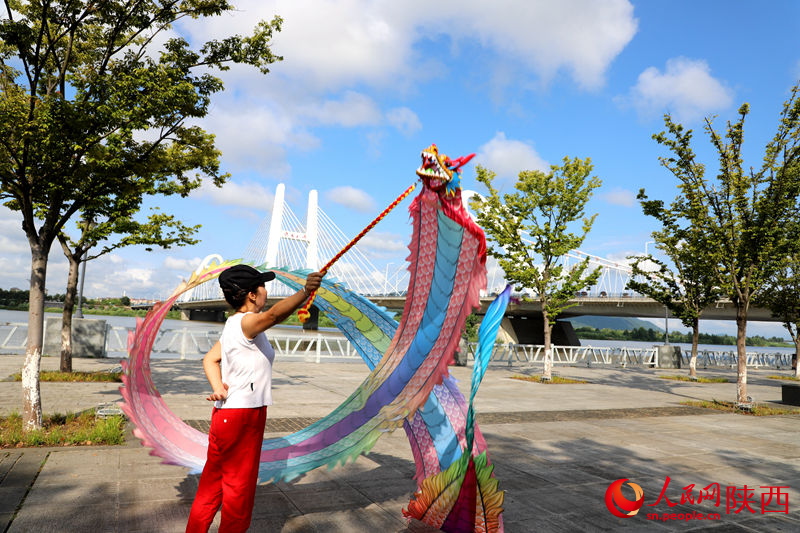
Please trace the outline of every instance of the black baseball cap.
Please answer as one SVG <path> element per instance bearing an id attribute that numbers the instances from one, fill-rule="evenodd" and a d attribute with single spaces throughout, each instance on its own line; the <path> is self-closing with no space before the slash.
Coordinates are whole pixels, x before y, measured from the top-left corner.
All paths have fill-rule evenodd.
<path id="1" fill-rule="evenodd" d="M 219 276 L 219 283 L 221 288 L 226 289 L 239 289 L 250 290 L 260 285 L 265 282 L 275 279 L 275 274 L 272 272 L 261 272 L 248 265 L 240 264 L 231 267 L 224 271 Z"/>

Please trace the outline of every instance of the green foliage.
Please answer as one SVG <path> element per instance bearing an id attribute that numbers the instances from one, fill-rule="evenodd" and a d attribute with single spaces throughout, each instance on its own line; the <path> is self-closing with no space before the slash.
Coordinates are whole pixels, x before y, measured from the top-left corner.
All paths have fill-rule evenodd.
<path id="1" fill-rule="evenodd" d="M 661 376 L 657 376 L 661 379 L 689 382 L 704 383 L 728 383 L 731 381 L 727 378 L 720 377 L 712 378 L 697 377 L 693 378 L 689 376 L 683 375 L 663 375 Z"/>
<path id="2" fill-rule="evenodd" d="M 318 327 L 336 327 L 332 320 L 323 312 L 320 312 L 318 319 Z M 293 312 L 287 319 L 282 322 L 282 325 L 302 325 L 297 315 L 297 312 Z"/>
<path id="3" fill-rule="evenodd" d="M 775 375 L 771 375 L 766 377 L 769 379 L 783 380 L 796 381 L 800 381 L 800 378 L 793 376 Z"/>
<path id="4" fill-rule="evenodd" d="M 506 274 L 506 279 L 517 286 L 517 290 L 528 288 L 534 290 L 541 300 L 546 320 L 554 321 L 562 311 L 574 305 L 569 303 L 576 292 L 594 284 L 600 275 L 600 268 L 588 272 L 588 259 L 566 270 L 561 262 L 563 256 L 581 245 L 597 216 L 585 216 L 585 206 L 594 191 L 602 182 L 596 177 L 590 177 L 592 167 L 591 160 L 565 157 L 561 166 L 553 165 L 549 172 L 533 171 L 521 171 L 515 186 L 516 192 L 501 197 L 492 184 L 496 174 L 479 166 L 477 168 L 477 180 L 485 185 L 489 192 L 488 196 L 472 204 L 478 215 L 478 222 L 485 230 L 490 240 L 488 252 L 496 258 Z"/>
<path id="5" fill-rule="evenodd" d="M 0 417 L 0 448 L 15 447 L 49 446 L 92 445 L 115 445 L 124 443 L 125 418 L 121 416 L 114 416 L 102 419 L 96 419 L 94 409 L 77 414 L 56 414 L 44 417 L 41 431 L 22 432 L 22 418 L 19 414 L 14 413 L 6 417 Z"/>
<path id="6" fill-rule="evenodd" d="M 743 160 L 744 124 L 749 111 L 748 103 L 740 107 L 738 121 L 728 123 L 724 138 L 714 127 L 711 119 L 705 119 L 705 129 L 719 158 L 719 169 L 716 178 L 707 179 L 704 165 L 698 161 L 691 147 L 692 132 L 665 115 L 666 130 L 653 136 L 658 143 L 669 149 L 672 154 L 659 160 L 679 181 L 679 193 L 669 210 L 661 210 L 676 218 L 678 227 L 690 227 L 707 245 L 701 249 L 690 244 L 697 252 L 705 255 L 713 270 L 712 283 L 722 295 L 728 296 L 737 308 L 738 365 L 737 402 L 748 404 L 746 389 L 745 341 L 748 308 L 766 287 L 778 268 L 800 245 L 798 197 L 800 193 L 800 101 L 796 85 L 784 105 L 776 134 L 767 145 L 761 167 L 746 169 Z M 649 204 L 657 208 L 657 202 Z"/>
<path id="7" fill-rule="evenodd" d="M 629 330 L 615 330 L 607 328 L 579 327 L 574 330 L 579 339 L 610 340 L 625 340 L 649 342 L 663 342 L 665 336 L 663 332 L 648 328 L 641 327 Z M 757 335 L 746 338 L 746 345 L 756 347 L 786 347 L 792 346 L 780 337 L 771 337 L 767 338 Z M 720 334 L 709 334 L 700 332 L 699 337 L 699 343 L 710 345 L 736 345 L 736 336 Z M 669 341 L 673 343 L 692 344 L 692 333 L 669 332 Z"/>
<path id="8" fill-rule="evenodd" d="M 589 382 L 584 380 L 580 380 L 553 375 L 550 379 L 545 379 L 540 376 L 518 375 L 512 375 L 511 378 L 516 380 L 532 382 L 544 384 L 584 384 Z"/>
<path id="9" fill-rule="evenodd" d="M 83 257 L 87 250 L 116 232 L 121 239 L 102 250 L 135 243 L 162 246 L 195 242 L 191 237 L 198 227 L 188 227 L 155 210 L 145 223 L 134 218 L 145 196 L 187 195 L 201 185 L 204 177 L 219 187 L 229 176 L 220 172 L 220 155 L 212 134 L 193 124 L 208 113 L 212 95 L 224 89 L 221 79 L 213 75 L 214 70 L 227 70 L 232 63 L 247 64 L 267 73 L 269 65 L 282 59 L 270 51 L 271 36 L 281 28 L 281 18 L 257 24 L 252 34 L 199 43 L 197 51 L 182 37 L 168 38 L 160 51 L 149 52 L 154 41 L 177 21 L 218 16 L 235 9 L 227 0 L 195 0 L 132 2 L 117 0 L 98 2 L 8 0 L 0 25 L 0 202 L 22 214 L 22 226 L 31 248 L 31 306 L 26 364 L 32 364 L 43 342 L 43 292 L 46 284 L 47 260 L 54 240 L 61 235 L 65 252 Z M 64 234 L 65 224 L 77 214 L 84 221 L 79 240 L 70 244 Z M 38 426 L 41 405 L 25 405 L 26 428 Z"/>
<path id="10" fill-rule="evenodd" d="M 468 341 L 467 342 L 478 342 L 478 334 L 480 322 L 481 320 L 477 313 L 474 312 L 467 316 L 465 321 L 464 330 L 461 336 Z"/>
<path id="11" fill-rule="evenodd" d="M 765 404 L 753 404 L 746 409 L 741 406 L 732 402 L 713 400 L 710 401 L 702 400 L 697 401 L 693 400 L 680 401 L 682 405 L 712 409 L 732 413 L 742 414 L 754 416 L 796 415 L 800 414 L 800 409 L 775 407 Z"/>
<path id="12" fill-rule="evenodd" d="M 28 305 L 30 290 L 8 290 L 0 289 L 0 309 L 14 309 L 27 310 L 27 303 Z M 59 302 L 63 302 L 65 298 L 65 294 L 46 294 L 44 298 L 48 301 Z"/>
<path id="13" fill-rule="evenodd" d="M 207 114 L 212 95 L 224 88 L 220 79 L 212 75 L 214 68 L 225 70 L 232 63 L 250 64 L 265 72 L 269 64 L 282 59 L 269 51 L 270 36 L 281 28 L 281 18 L 257 25 L 252 36 L 235 36 L 202 44 L 197 52 L 180 36 L 168 39 L 158 57 L 148 54 L 152 41 L 178 19 L 216 16 L 234 8 L 224 0 L 190 0 L 179 2 L 127 2 L 111 0 L 99 3 L 73 2 L 11 2 L 7 17 L 0 19 L 0 202 L 23 213 L 23 227 L 37 256 L 46 257 L 53 241 L 74 214 L 96 223 L 91 235 L 81 237 L 86 242 L 100 242 L 111 231 L 126 235 L 127 242 L 172 241 L 162 228 L 177 227 L 171 217 L 154 211 L 143 228 L 133 219 L 144 195 L 186 195 L 201 184 L 203 175 L 219 186 L 228 176 L 219 172 L 219 151 L 215 148 L 213 135 L 190 123 Z M 183 234 L 192 228 L 179 228 Z"/>
<path id="14" fill-rule="evenodd" d="M 696 328 L 704 309 L 719 298 L 720 292 L 717 286 L 717 277 L 711 257 L 706 251 L 711 244 L 706 233 L 690 222 L 691 214 L 685 212 L 686 205 L 680 196 L 667 208 L 661 200 L 649 200 L 642 188 L 638 195 L 645 215 L 653 217 L 661 224 L 661 229 L 653 232 L 656 245 L 671 261 L 672 268 L 666 263 L 651 256 L 633 256 L 632 276 L 626 287 L 665 305 L 686 327 Z M 642 264 L 649 261 L 658 268 L 644 270 Z"/>
<path id="15" fill-rule="evenodd" d="M 764 289 L 756 298 L 757 303 L 770 309 L 773 316 L 780 319 L 796 345 L 800 345 L 800 249 L 789 254 L 782 263 L 778 264 L 771 276 L 767 281 Z"/>
<path id="16" fill-rule="evenodd" d="M 678 215 L 683 217 L 705 236 L 706 247 L 704 252 L 713 268 L 721 292 L 729 297 L 738 306 L 748 306 L 755 295 L 765 287 L 774 270 L 796 243 L 796 235 L 788 235 L 787 229 L 795 229 L 800 189 L 800 103 L 795 86 L 790 99 L 784 105 L 776 135 L 766 146 L 764 159 L 759 169 L 746 170 L 742 158 L 744 123 L 749 111 L 747 103 L 740 107 L 738 121 L 728 124 L 724 139 L 714 128 L 711 119 L 706 119 L 705 129 L 719 157 L 719 172 L 714 181 L 706 178 L 704 165 L 698 162 L 691 146 L 692 132 L 673 122 L 669 115 L 664 116 L 667 130 L 653 136 L 656 141 L 669 149 L 674 155 L 660 158 L 661 163 L 679 179 L 679 195 L 674 204 Z"/>
<path id="17" fill-rule="evenodd" d="M 45 382 L 122 382 L 121 376 L 122 372 L 71 372 L 49 371 L 41 371 L 39 375 L 40 381 Z M 21 381 L 21 373 L 16 373 L 11 376 L 14 381 Z"/>

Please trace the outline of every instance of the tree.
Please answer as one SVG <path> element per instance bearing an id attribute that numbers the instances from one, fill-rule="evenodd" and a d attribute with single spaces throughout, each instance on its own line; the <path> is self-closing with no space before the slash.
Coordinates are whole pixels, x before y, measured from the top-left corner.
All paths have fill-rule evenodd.
<path id="1" fill-rule="evenodd" d="M 776 268 L 772 277 L 768 280 L 765 288 L 757 298 L 757 303 L 770 309 L 773 315 L 781 320 L 784 326 L 788 331 L 795 346 L 795 353 L 792 360 L 792 368 L 796 377 L 800 378 L 800 365 L 798 365 L 798 359 L 800 355 L 800 252 L 795 252 Z"/>
<path id="2" fill-rule="evenodd" d="M 219 171 L 219 154 L 212 135 L 189 122 L 207 114 L 211 96 L 224 88 L 221 80 L 210 73 L 215 69 L 225 71 L 230 63 L 250 64 L 266 73 L 270 64 L 279 59 L 269 49 L 272 33 L 280 29 L 281 19 L 259 23 L 251 36 L 204 42 L 196 52 L 182 37 L 169 38 L 156 58 L 149 54 L 155 37 L 179 19 L 217 16 L 234 9 L 226 0 L 186 0 L 134 2 L 107 0 L 102 2 L 5 0 L 5 15 L 0 21 L 0 201 L 21 213 L 31 252 L 29 334 L 23 371 L 23 429 L 27 431 L 41 427 L 41 407 L 38 378 L 43 334 L 43 300 L 49 250 L 68 220 L 97 198 L 110 198 L 134 188 L 184 196 L 202 183 L 201 174 L 220 186 L 228 176 Z"/>
<path id="3" fill-rule="evenodd" d="M 74 241 L 62 231 L 57 237 L 69 264 L 68 280 L 62 315 L 60 371 L 65 372 L 72 372 L 72 320 L 78 284 L 78 273 L 81 262 L 93 260 L 118 248 L 135 245 L 157 246 L 167 249 L 174 245 L 181 246 L 195 244 L 199 242 L 191 237 L 201 226 L 184 226 L 182 222 L 175 220 L 173 216 L 162 213 L 156 207 L 146 222 L 138 222 L 132 218 L 139 209 L 142 194 L 136 194 L 137 198 L 118 196 L 101 206 L 99 202 L 93 202 L 93 210 L 90 214 L 84 210 L 82 220 L 78 224 L 80 235 L 77 241 Z M 105 241 L 105 245 L 95 253 L 88 256 L 89 251 Z M 113 242 L 108 241 L 113 234 L 121 236 Z"/>
<path id="4" fill-rule="evenodd" d="M 673 268 L 649 255 L 633 257 L 632 275 L 627 287 L 664 305 L 687 327 L 692 327 L 692 344 L 689 375 L 696 380 L 696 365 L 699 336 L 699 320 L 704 309 L 719 298 L 719 290 L 716 285 L 714 267 L 705 251 L 710 244 L 705 233 L 698 228 L 687 223 L 681 215 L 688 208 L 678 198 L 668 209 L 661 200 L 649 200 L 642 188 L 638 196 L 645 214 L 654 217 L 663 227 L 652 234 L 657 246 L 671 261 Z M 645 260 L 657 265 L 657 270 L 643 270 L 642 265 Z"/>
<path id="5" fill-rule="evenodd" d="M 570 303 L 576 292 L 595 284 L 601 272 L 600 266 L 587 274 L 588 258 L 566 270 L 561 260 L 568 252 L 579 247 L 590 230 L 596 216 L 584 217 L 584 209 L 594 190 L 602 184 L 598 177 L 589 177 L 593 168 L 591 160 L 565 157 L 561 166 L 552 165 L 549 172 L 535 171 L 521 171 L 515 186 L 518 192 L 504 195 L 502 200 L 492 184 L 496 174 L 481 167 L 477 166 L 477 180 L 487 187 L 489 194 L 485 199 L 476 200 L 473 204 L 478 220 L 496 246 L 490 244 L 488 252 L 497 259 L 509 282 L 517 285 L 517 290 L 524 288 L 534 289 L 541 301 L 544 327 L 545 361 L 543 379 L 551 379 L 552 358 L 551 343 L 552 326 L 560 313 L 576 304 Z M 583 225 L 575 233 L 570 229 L 579 220 Z"/>
<path id="6" fill-rule="evenodd" d="M 688 222 L 705 234 L 709 245 L 705 252 L 714 268 L 715 279 L 721 293 L 728 296 L 736 308 L 737 340 L 737 404 L 746 408 L 750 403 L 747 393 L 746 332 L 748 309 L 760 292 L 764 290 L 777 267 L 797 244 L 799 235 L 789 235 L 787 229 L 793 228 L 798 215 L 798 195 L 800 191 L 800 101 L 797 97 L 798 86 L 794 86 L 788 101 L 784 103 L 777 132 L 766 146 L 761 168 L 745 170 L 742 157 L 744 123 L 749 111 L 748 103 L 740 107 L 738 121 L 728 124 L 724 139 L 714 128 L 712 119 L 705 119 L 705 129 L 719 158 L 718 176 L 710 180 L 706 178 L 704 165 L 699 163 L 691 147 L 692 132 L 665 115 L 666 130 L 653 136 L 658 143 L 667 147 L 674 155 L 660 158 L 661 163 L 679 180 L 679 203 Z"/>

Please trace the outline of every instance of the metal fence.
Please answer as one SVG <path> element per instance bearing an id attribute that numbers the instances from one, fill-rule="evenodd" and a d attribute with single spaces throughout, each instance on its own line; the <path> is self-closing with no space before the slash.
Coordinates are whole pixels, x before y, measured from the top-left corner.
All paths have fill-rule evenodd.
<path id="1" fill-rule="evenodd" d="M 268 335 L 277 355 L 285 359 L 318 362 L 328 361 L 359 362 L 360 357 L 354 347 L 345 338 L 323 333 L 311 334 L 297 334 L 277 332 Z M 552 346 L 554 365 L 616 366 L 621 367 L 658 367 L 658 347 L 643 348 L 633 347 Z M 152 357 L 160 358 L 200 359 L 219 338 L 221 330 L 184 327 L 160 330 L 153 346 Z M 495 344 L 491 364 L 510 366 L 540 365 L 544 364 L 544 345 L 505 344 Z M 24 353 L 27 340 L 27 324 L 23 323 L 0 324 L 0 353 Z M 119 358 L 127 357 L 129 342 L 133 328 L 107 325 L 104 352 L 106 357 Z M 699 350 L 696 368 L 736 368 L 738 358 L 735 350 Z M 792 353 L 769 353 L 747 352 L 747 366 L 753 368 L 765 368 L 786 369 L 791 368 Z M 467 343 L 468 360 L 473 358 L 478 343 Z M 682 351 L 682 365 L 688 367 L 690 355 L 689 351 Z"/>
<path id="2" fill-rule="evenodd" d="M 319 362 L 325 360 L 360 361 L 360 357 L 354 348 L 345 338 L 332 336 L 321 333 L 313 334 L 288 334 L 271 332 L 268 337 L 277 355 L 283 358 Z M 221 334 L 221 329 L 207 330 L 186 327 L 174 329 L 160 329 L 153 346 L 152 357 L 159 358 L 199 359 L 210 350 Z M 106 339 L 106 356 L 126 357 L 128 350 L 128 339 L 131 329 L 123 327 L 110 327 Z"/>
<path id="3" fill-rule="evenodd" d="M 658 360 L 657 348 L 651 348 L 572 346 L 555 346 L 550 346 L 554 365 L 617 366 L 657 366 Z M 544 345 L 502 344 L 496 344 L 490 364 L 511 366 L 544 364 L 545 350 Z M 474 360 L 477 343 L 468 343 L 468 358 Z"/>

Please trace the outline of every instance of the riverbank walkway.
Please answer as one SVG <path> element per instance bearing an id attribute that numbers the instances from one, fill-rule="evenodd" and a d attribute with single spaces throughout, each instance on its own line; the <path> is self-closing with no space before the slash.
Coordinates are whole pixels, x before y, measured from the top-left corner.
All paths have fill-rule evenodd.
<path id="1" fill-rule="evenodd" d="M 537 374 L 539 369 L 490 368 L 475 401 L 480 427 L 486 439 L 500 489 L 506 491 L 504 519 L 506 532 L 554 531 L 800 531 L 800 415 L 756 417 L 722 413 L 680 405 L 684 399 L 733 400 L 736 383 L 695 384 L 661 379 L 657 376 L 685 372 L 643 369 L 560 367 L 555 371 L 562 376 L 589 380 L 588 384 L 544 385 L 511 379 L 522 372 Z M 123 446 L 26 449 L 0 449 L 0 532 L 183 532 L 199 478 L 180 467 L 159 464 L 130 432 Z M 336 470 L 316 470 L 294 482 L 258 486 L 251 531 L 317 532 L 426 531 L 415 523 L 409 527 L 401 513 L 415 489 L 413 459 L 403 430 L 382 436 L 370 454 Z M 345 399 L 368 374 L 364 364 L 276 363 L 274 379 L 274 405 L 270 408 L 266 436 L 282 436 L 324 416 Z M 154 360 L 153 379 L 171 410 L 195 427 L 207 430 L 211 410 L 205 399 L 207 388 L 200 361 Z M 121 399 L 116 384 L 89 383 L 79 384 L 42 383 L 43 410 L 50 412 L 78 411 Z M 625 477 L 642 488 L 646 502 L 636 517 L 615 518 L 604 501 L 610 483 Z M 779 402 L 781 382 L 766 378 L 777 371 L 749 370 L 748 393 L 757 401 Z M 0 381 L 0 415 L 21 410 L 21 384 Z M 0 379 L 20 370 L 23 357 L 0 354 Z M 75 370 L 109 369 L 117 364 L 113 360 L 74 359 Z M 464 393 L 468 391 L 471 368 L 454 367 L 452 371 Z M 702 488 L 719 486 L 720 501 L 697 501 Z M 735 381 L 734 370 L 700 371 L 701 376 L 725 376 Z M 57 369 L 57 358 L 43 358 L 43 369 Z M 720 519 L 698 520 L 698 514 L 717 513 Z M 622 494 L 633 499 L 633 490 L 626 486 Z M 670 481 L 659 501 L 668 476 Z"/>

